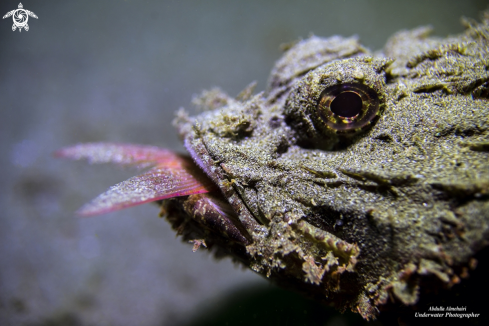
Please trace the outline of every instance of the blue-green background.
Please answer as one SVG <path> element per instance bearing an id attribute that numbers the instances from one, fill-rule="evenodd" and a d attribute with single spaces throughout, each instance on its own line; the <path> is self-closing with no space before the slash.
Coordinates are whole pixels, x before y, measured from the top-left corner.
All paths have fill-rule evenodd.
<path id="1" fill-rule="evenodd" d="M 273 64 L 280 56 L 279 45 L 315 34 L 321 36 L 358 34 L 364 45 L 374 50 L 382 47 L 388 37 L 398 30 L 431 24 L 439 37 L 463 31 L 458 19 L 463 15 L 477 19 L 486 1 L 403 1 L 376 0 L 366 1 L 130 1 L 79 1 L 23 0 L 24 9 L 32 10 L 39 18 L 29 18 L 30 31 L 12 32 L 12 18 L 0 20 L 0 325 L 248 325 L 360 325 L 364 323 L 357 315 L 337 315 L 295 295 L 278 289 L 250 271 L 233 266 L 230 260 L 217 262 L 203 250 L 193 254 L 190 245 L 181 243 L 164 220 L 157 218 L 158 208 L 151 204 L 94 218 L 78 219 L 72 213 L 81 205 L 110 186 L 133 175 L 134 171 L 55 160 L 50 154 L 58 148 L 79 142 L 105 141 L 150 144 L 177 150 L 184 150 L 172 129 L 173 112 L 182 106 L 193 112 L 190 102 L 193 95 L 213 86 L 219 86 L 231 95 L 237 94 L 252 81 L 258 81 L 258 91 L 263 89 Z M 0 16 L 17 7 L 18 1 L 1 0 Z"/>

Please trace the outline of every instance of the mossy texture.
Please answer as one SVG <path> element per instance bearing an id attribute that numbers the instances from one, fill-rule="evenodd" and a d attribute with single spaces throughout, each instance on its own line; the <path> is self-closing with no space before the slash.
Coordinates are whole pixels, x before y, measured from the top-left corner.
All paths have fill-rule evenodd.
<path id="1" fill-rule="evenodd" d="M 465 33 L 443 39 L 430 37 L 428 28 L 399 32 L 389 39 L 383 51 L 371 53 L 354 38 L 320 38 L 315 36 L 297 43 L 288 49 L 273 69 L 267 90 L 252 97 L 250 87 L 235 100 L 215 88 L 194 101 L 206 110 L 198 116 L 189 117 L 181 111 L 176 125 L 193 159 L 220 188 L 222 197 L 233 207 L 240 228 L 246 230 L 249 242 L 243 245 L 225 238 L 218 232 L 202 231 L 182 221 L 185 214 L 179 207 L 181 198 L 166 203 L 171 220 L 188 239 L 202 237 L 208 245 L 215 244 L 221 254 L 232 256 L 257 272 L 343 310 L 350 309 L 369 319 L 378 315 L 380 309 L 391 300 L 411 306 L 418 301 L 420 293 L 433 288 L 449 287 L 460 282 L 475 266 L 474 255 L 488 244 L 489 236 L 489 12 L 480 23 L 468 22 Z M 325 88 L 346 83 L 364 85 L 373 91 L 381 108 L 371 123 L 346 135 L 322 124 L 317 105 Z M 423 279 L 433 277 L 437 280 L 428 284 Z"/>

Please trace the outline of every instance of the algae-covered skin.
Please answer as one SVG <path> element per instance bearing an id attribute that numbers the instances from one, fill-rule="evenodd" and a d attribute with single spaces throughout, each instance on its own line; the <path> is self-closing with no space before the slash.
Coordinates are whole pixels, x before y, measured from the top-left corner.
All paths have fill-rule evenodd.
<path id="1" fill-rule="evenodd" d="M 489 243 L 489 13 L 485 13 L 482 23 L 466 20 L 464 34 L 444 38 L 429 37 L 429 28 L 401 31 L 390 38 L 382 51 L 373 53 L 361 45 L 357 38 L 330 37 L 324 38 L 313 36 L 290 47 L 273 68 L 266 91 L 254 95 L 251 86 L 234 99 L 217 89 L 205 92 L 194 101 L 204 112 L 192 118 L 180 110 L 175 123 L 192 158 L 222 191 L 215 191 L 216 200 L 229 202 L 235 214 L 229 212 L 234 229 L 228 232 L 225 223 L 218 228 L 208 223 L 204 227 L 196 213 L 206 214 L 206 206 L 194 204 L 200 197 L 180 197 L 165 201 L 162 206 L 171 223 L 188 240 L 214 247 L 218 255 L 229 255 L 259 273 L 343 310 L 348 309 L 358 312 L 365 318 L 374 318 L 389 300 L 413 306 L 424 291 L 423 280 L 436 278 L 431 287 L 450 287 L 469 275 L 476 264 L 474 255 Z"/>
<path id="2" fill-rule="evenodd" d="M 99 214 L 161 199 L 162 212 L 184 240 L 193 242 L 195 251 L 202 245 L 212 249 L 218 257 L 227 256 L 282 285 L 343 310 L 350 309 L 369 319 L 374 318 L 392 302 L 407 307 L 418 304 L 424 294 L 451 287 L 476 273 L 477 259 L 489 241 L 489 11 L 481 23 L 465 20 L 466 33 L 444 39 L 431 37 L 429 27 L 396 33 L 381 52 L 371 53 L 354 37 L 310 37 L 291 46 L 273 68 L 266 91 L 253 95 L 253 83 L 234 99 L 217 89 L 204 92 L 193 101 L 204 112 L 192 118 L 182 109 L 177 113 L 176 126 L 190 157 L 152 146 L 107 143 L 83 144 L 57 151 L 57 156 L 75 159 L 87 158 L 93 163 L 108 162 L 154 168 L 112 187 L 78 211 L 83 215 Z"/>

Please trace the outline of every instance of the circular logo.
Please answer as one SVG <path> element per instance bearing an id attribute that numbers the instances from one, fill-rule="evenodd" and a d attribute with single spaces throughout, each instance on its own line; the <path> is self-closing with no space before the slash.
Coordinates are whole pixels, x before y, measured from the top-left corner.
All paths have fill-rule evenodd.
<path id="1" fill-rule="evenodd" d="M 21 27 L 25 26 L 28 20 L 28 15 L 26 11 L 22 9 L 17 9 L 14 14 L 13 17 L 14 23 L 18 26 L 16 27 Z"/>

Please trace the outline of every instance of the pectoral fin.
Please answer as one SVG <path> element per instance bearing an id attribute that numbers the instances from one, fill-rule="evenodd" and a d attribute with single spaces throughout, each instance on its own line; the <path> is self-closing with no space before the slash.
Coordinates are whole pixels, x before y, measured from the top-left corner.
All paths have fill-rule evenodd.
<path id="1" fill-rule="evenodd" d="M 62 149 L 54 153 L 57 157 L 73 159 L 87 159 L 91 163 L 113 163 L 124 166 L 134 166 L 141 168 L 153 166 L 148 172 L 131 178 L 113 186 L 77 211 L 78 215 L 89 216 L 101 214 L 149 202 L 176 197 L 204 193 L 217 189 L 213 183 L 189 157 L 178 154 L 172 151 L 151 146 L 105 143 L 93 143 L 89 144 L 82 144 Z"/>

